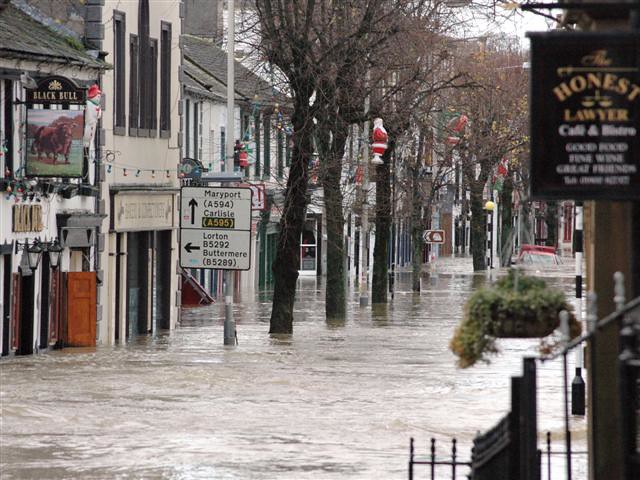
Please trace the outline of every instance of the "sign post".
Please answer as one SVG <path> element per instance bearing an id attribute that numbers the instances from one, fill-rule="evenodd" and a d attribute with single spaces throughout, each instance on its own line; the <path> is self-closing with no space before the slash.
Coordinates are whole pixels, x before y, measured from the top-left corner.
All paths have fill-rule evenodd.
<path id="1" fill-rule="evenodd" d="M 185 268 L 232 270 L 249 270 L 251 266 L 251 220 L 252 192 L 250 188 L 228 187 L 183 187 L 181 191 L 180 236 L 180 266 Z"/>
<path id="2" fill-rule="evenodd" d="M 181 192 L 180 229 L 180 265 L 184 268 L 224 269 L 225 289 L 224 345 L 235 345 L 237 338 L 232 313 L 232 303 L 233 293 L 232 276 L 229 271 L 236 270 L 249 270 L 251 266 L 251 224 L 252 192 L 251 188 L 229 187 L 182 187 Z"/>

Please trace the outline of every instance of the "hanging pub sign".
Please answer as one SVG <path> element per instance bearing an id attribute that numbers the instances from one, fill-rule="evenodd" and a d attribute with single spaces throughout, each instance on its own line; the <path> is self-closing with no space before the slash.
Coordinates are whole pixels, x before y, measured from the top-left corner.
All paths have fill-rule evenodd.
<path id="1" fill-rule="evenodd" d="M 527 34 L 531 41 L 531 70 L 530 75 L 531 195 L 537 199 L 571 199 L 588 200 L 595 199 L 618 200 L 640 199 L 640 80 L 638 60 L 640 52 L 640 35 L 633 33 L 544 32 Z"/>
<path id="2" fill-rule="evenodd" d="M 83 142 L 85 111 L 85 89 L 78 87 L 72 80 L 59 76 L 52 76 L 40 80 L 36 89 L 26 89 L 27 116 L 26 127 L 26 175 L 32 177 L 81 177 L 83 173 Z"/>

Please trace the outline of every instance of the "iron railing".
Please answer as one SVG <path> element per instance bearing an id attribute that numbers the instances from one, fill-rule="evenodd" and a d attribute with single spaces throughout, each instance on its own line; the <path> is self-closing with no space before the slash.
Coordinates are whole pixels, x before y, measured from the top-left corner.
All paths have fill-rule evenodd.
<path id="1" fill-rule="evenodd" d="M 471 462 L 458 460 L 457 447 L 457 439 L 453 437 L 449 457 L 436 456 L 436 439 L 431 437 L 428 453 L 423 456 L 416 456 L 413 436 L 410 440 L 409 471 L 409 480 L 413 480 L 414 476 L 414 465 L 428 466 L 428 478 L 431 480 L 435 480 L 437 473 L 448 470 L 450 475 L 448 478 L 455 480 L 459 478 L 470 478 Z M 421 475 L 420 478 L 426 478 Z"/>
<path id="2" fill-rule="evenodd" d="M 466 468 L 467 478 L 475 480 L 541 480 L 545 471 L 547 480 L 552 480 L 552 457 L 564 457 L 565 480 L 572 480 L 572 458 L 576 456 L 588 456 L 588 451 L 576 451 L 572 449 L 569 415 L 568 353 L 592 339 L 602 331 L 615 326 L 619 328 L 620 344 L 619 366 L 620 378 L 619 398 L 621 409 L 622 454 L 624 459 L 624 480 L 634 480 L 640 478 L 640 296 L 625 305 L 624 292 L 624 279 L 621 273 L 615 273 L 615 312 L 597 322 L 596 301 L 595 293 L 588 295 L 587 332 L 569 342 L 568 313 L 561 313 L 561 327 L 565 346 L 555 354 L 536 358 L 523 358 L 523 376 L 511 378 L 511 411 L 500 420 L 493 428 L 475 438 L 470 462 L 457 460 L 456 439 L 452 443 L 452 453 L 450 459 L 435 458 L 435 439 L 431 439 L 431 456 L 415 458 L 414 439 L 410 440 L 409 480 L 413 479 L 415 465 L 425 465 L 429 467 L 431 480 L 436 480 L 436 467 L 445 466 L 451 469 L 451 478 L 455 480 L 461 466 Z M 564 450 L 551 450 L 551 434 L 547 432 L 545 451 L 537 448 L 536 362 L 546 362 L 560 358 L 563 363 Z"/>

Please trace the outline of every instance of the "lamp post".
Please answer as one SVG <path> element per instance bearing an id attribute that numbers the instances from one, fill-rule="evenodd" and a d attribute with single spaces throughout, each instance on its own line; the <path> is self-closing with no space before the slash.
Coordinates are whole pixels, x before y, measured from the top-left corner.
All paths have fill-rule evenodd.
<path id="1" fill-rule="evenodd" d="M 488 232 L 487 241 L 487 267 L 489 270 L 493 268 L 493 212 L 495 208 L 495 204 L 492 200 L 488 200 L 485 204 L 484 208 L 487 212 L 487 234 Z"/>

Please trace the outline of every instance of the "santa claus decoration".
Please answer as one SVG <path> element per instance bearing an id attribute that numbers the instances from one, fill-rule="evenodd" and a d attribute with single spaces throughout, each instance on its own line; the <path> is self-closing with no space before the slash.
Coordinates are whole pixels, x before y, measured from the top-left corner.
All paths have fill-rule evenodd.
<path id="1" fill-rule="evenodd" d="M 373 136 L 373 142 L 371 146 L 373 153 L 373 158 L 370 163 L 377 165 L 380 165 L 384 163 L 381 157 L 386 152 L 387 148 L 388 135 L 386 130 L 383 125 L 383 120 L 379 118 L 374 119 Z"/>
<path id="2" fill-rule="evenodd" d="M 100 108 L 101 91 L 96 83 L 90 86 L 87 92 L 87 98 L 85 112 L 85 125 L 83 139 L 83 145 L 87 148 L 93 144 L 94 139 L 97 127 L 97 123 L 101 116 L 101 106 Z"/>
<path id="3" fill-rule="evenodd" d="M 457 145 L 461 141 L 461 137 L 464 133 L 464 130 L 469 120 L 467 116 L 463 114 L 454 117 L 447 125 L 448 129 L 453 133 L 446 137 L 446 144 L 453 146 Z"/>

